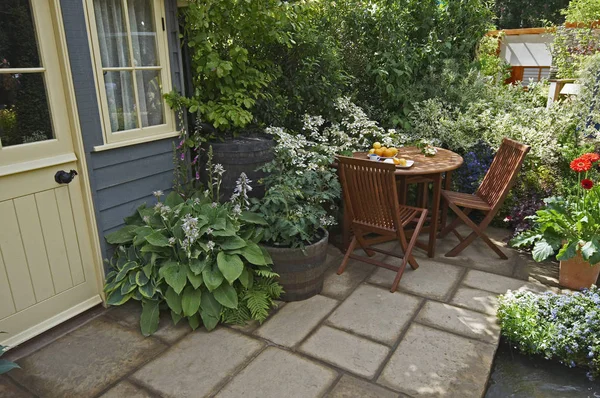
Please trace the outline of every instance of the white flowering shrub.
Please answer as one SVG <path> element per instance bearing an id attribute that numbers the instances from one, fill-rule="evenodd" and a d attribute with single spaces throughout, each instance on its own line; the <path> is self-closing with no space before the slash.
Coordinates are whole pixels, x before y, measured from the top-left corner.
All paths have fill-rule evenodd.
<path id="1" fill-rule="evenodd" d="M 140 323 L 143 335 L 149 335 L 158 329 L 159 307 L 165 302 L 175 323 L 185 317 L 193 330 L 202 325 L 210 331 L 221 321 L 228 323 L 244 323 L 252 318 L 261 322 L 266 318 L 274 300 L 280 296 L 282 290 L 271 267 L 272 262 L 269 254 L 258 246 L 267 224 L 263 218 L 248 210 L 249 181 L 245 175 L 241 175 L 231 201 L 223 204 L 217 203 L 223 170 L 222 165 L 212 165 L 209 155 L 209 177 L 213 184 L 203 193 L 197 193 L 186 201 L 173 191 L 161 202 L 162 192 L 155 192 L 158 202 L 152 207 L 140 206 L 134 215 L 126 219 L 126 226 L 106 236 L 107 242 L 119 246 L 109 264 L 110 270 L 106 277 L 105 291 L 108 305 L 121 305 L 131 299 L 140 301 L 143 307 Z"/>

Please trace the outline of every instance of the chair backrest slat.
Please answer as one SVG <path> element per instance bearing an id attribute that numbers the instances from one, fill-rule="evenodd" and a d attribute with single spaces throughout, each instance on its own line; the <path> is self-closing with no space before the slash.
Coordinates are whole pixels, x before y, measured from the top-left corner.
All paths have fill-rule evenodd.
<path id="1" fill-rule="evenodd" d="M 339 169 L 346 206 L 353 222 L 363 223 L 378 228 L 397 230 L 399 225 L 398 200 L 394 173 L 396 169 L 395 165 L 365 160 L 339 156 L 338 159 Z"/>
<path id="2" fill-rule="evenodd" d="M 486 201 L 492 208 L 492 212 L 497 211 L 497 206 L 499 207 L 503 202 L 514 183 L 526 155 L 531 147 L 507 138 L 504 138 L 502 143 L 494 158 L 490 167 L 476 193 L 480 197 Z"/>

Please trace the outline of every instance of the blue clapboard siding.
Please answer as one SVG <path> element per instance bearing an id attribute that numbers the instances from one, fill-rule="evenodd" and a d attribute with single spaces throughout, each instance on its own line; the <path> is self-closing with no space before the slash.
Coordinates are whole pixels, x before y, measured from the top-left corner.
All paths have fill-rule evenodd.
<path id="1" fill-rule="evenodd" d="M 167 139 L 129 146 L 106 151 L 94 152 L 93 147 L 103 144 L 103 137 L 89 46 L 82 0 L 61 0 L 68 48 L 81 126 L 98 229 L 104 256 L 108 257 L 111 251 L 104 239 L 105 235 L 116 230 L 123 225 L 123 218 L 129 216 L 143 203 L 153 205 L 156 201 L 152 193 L 158 190 L 169 192 L 173 181 L 173 139 Z M 165 0 L 166 24 L 169 46 L 169 60 L 174 89 L 180 92 L 183 86 L 181 54 L 180 50 L 176 0 Z"/>

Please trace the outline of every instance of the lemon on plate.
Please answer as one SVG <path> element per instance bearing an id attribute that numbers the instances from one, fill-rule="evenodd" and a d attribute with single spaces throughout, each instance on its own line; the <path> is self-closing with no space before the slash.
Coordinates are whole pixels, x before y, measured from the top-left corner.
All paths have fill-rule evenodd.
<path id="1" fill-rule="evenodd" d="M 373 149 L 380 149 L 382 147 L 381 143 L 377 142 L 376 141 L 373 145 Z"/>

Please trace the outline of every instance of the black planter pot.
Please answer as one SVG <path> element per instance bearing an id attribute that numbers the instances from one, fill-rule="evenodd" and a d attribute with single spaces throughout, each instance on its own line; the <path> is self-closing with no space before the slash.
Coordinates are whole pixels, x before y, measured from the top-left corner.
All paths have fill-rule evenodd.
<path id="1" fill-rule="evenodd" d="M 221 194 L 221 200 L 229 200 L 235 187 L 237 179 L 243 171 L 252 182 L 251 185 L 253 189 L 249 194 L 249 196 L 260 198 L 264 196 L 265 190 L 263 185 L 258 181 L 267 175 L 263 172 L 256 169 L 273 160 L 273 150 L 274 142 L 270 136 L 256 136 L 252 136 L 232 138 L 217 142 L 209 142 L 204 145 L 205 149 L 212 145 L 213 151 L 213 164 L 222 164 L 225 170 L 222 183 L 220 190 Z M 209 184 L 206 172 L 203 172 L 201 177 L 204 184 Z"/>
<path id="2" fill-rule="evenodd" d="M 326 269 L 326 259 L 329 234 L 323 230 L 324 236 L 317 242 L 302 249 L 298 248 L 280 248 L 269 246 L 264 246 L 271 256 L 273 261 L 273 270 L 280 275 L 279 283 L 283 286 L 285 292 L 280 299 L 286 301 L 298 301 L 307 299 L 316 295 L 322 291 L 324 278 L 324 273 Z"/>

